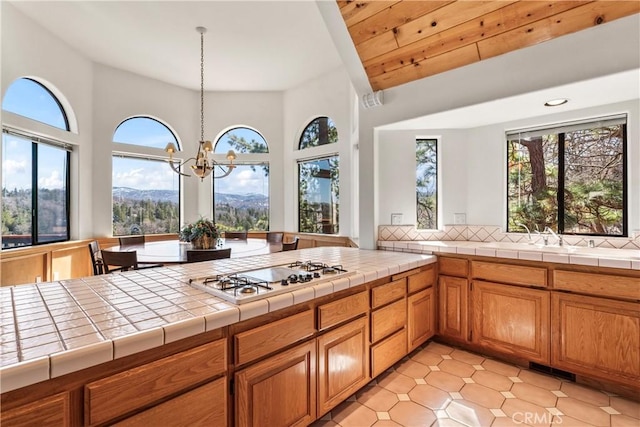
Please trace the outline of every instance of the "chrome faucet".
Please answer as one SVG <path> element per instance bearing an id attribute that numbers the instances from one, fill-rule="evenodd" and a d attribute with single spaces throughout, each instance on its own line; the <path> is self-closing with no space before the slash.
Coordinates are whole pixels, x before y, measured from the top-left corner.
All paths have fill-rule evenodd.
<path id="1" fill-rule="evenodd" d="M 527 231 L 528 239 L 529 242 L 531 242 L 531 234 L 530 230 L 525 224 L 518 222 L 514 225 L 524 228 Z"/>
<path id="2" fill-rule="evenodd" d="M 563 238 L 557 234 L 551 229 L 547 226 L 544 231 L 545 233 L 549 233 L 555 237 L 557 241 L 558 246 L 563 246 Z M 545 245 L 549 244 L 548 243 L 548 239 L 545 239 Z"/>

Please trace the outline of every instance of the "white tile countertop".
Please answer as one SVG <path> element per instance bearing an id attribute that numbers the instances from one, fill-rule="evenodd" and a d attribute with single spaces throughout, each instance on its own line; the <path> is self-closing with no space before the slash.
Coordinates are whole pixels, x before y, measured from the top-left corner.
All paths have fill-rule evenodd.
<path id="1" fill-rule="evenodd" d="M 486 242 L 454 240 L 456 241 L 378 241 L 378 248 L 382 250 L 429 254 L 449 253 L 537 261 L 581 265 L 616 268 L 640 270 L 640 250 L 634 249 L 600 248 L 591 248 L 571 245 L 559 246 L 512 242 Z"/>
<path id="2" fill-rule="evenodd" d="M 436 256 L 340 247 L 320 247 L 244 258 L 230 259 L 96 276 L 70 280 L 0 288 L 0 389 L 2 393 L 99 364 L 274 311 L 383 277 L 435 262 Z M 330 265 L 340 264 L 353 273 L 348 276 L 297 289 L 291 292 L 239 305 L 232 304 L 189 285 L 189 277 L 232 273 L 308 260 L 319 260 Z"/>

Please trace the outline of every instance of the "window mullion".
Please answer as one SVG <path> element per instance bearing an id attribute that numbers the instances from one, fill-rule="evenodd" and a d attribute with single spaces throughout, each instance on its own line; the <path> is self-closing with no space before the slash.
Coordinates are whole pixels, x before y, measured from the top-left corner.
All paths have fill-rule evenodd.
<path id="1" fill-rule="evenodd" d="M 38 197 L 38 185 L 37 187 L 38 179 L 38 154 L 37 143 L 32 142 L 32 175 L 31 179 L 32 191 L 31 222 L 31 244 L 32 246 L 38 243 L 38 203 L 37 205 Z"/>
<path id="2" fill-rule="evenodd" d="M 558 224 L 557 233 L 564 233 L 565 225 L 564 217 L 565 213 L 564 201 L 565 177 L 565 133 L 560 133 L 558 136 L 558 162 L 557 203 L 558 209 L 557 216 Z"/>

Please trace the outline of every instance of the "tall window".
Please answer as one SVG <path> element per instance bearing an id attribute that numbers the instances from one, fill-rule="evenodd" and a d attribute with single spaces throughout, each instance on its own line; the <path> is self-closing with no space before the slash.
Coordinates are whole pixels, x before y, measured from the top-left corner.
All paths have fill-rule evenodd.
<path id="1" fill-rule="evenodd" d="M 337 155 L 328 158 L 298 162 L 299 192 L 299 231 L 312 233 L 333 234 L 339 233 L 339 160 Z"/>
<path id="2" fill-rule="evenodd" d="M 52 242 L 69 240 L 70 168 L 70 145 L 63 142 L 34 135 L 27 131 L 20 131 L 4 128 L 2 139 L 3 160 L 2 165 L 2 248 L 20 247 Z M 2 104 L 2 109 L 54 127 L 69 131 L 67 117 L 60 103 L 50 91 L 41 84 L 31 79 L 22 78 L 17 80 L 8 88 Z"/>
<path id="3" fill-rule="evenodd" d="M 213 180 L 214 203 L 214 214 L 216 223 L 224 230 L 254 230 L 265 231 L 269 229 L 269 163 L 258 155 L 269 153 L 268 145 L 265 139 L 257 132 L 249 128 L 239 127 L 230 130 L 223 134 L 216 143 L 214 153 L 224 154 L 231 149 L 242 154 L 242 163 L 238 163 L 232 174 L 225 178 Z"/>
<path id="4" fill-rule="evenodd" d="M 627 236 L 626 143 L 626 115 L 585 122 L 570 123 L 556 127 L 511 132 L 507 133 L 508 149 L 508 231 L 519 231 L 521 223 L 533 229 L 537 227 L 542 230 L 547 226 L 559 233 L 594 235 Z"/>
<path id="5" fill-rule="evenodd" d="M 180 176 L 171 170 L 166 161 L 149 158 L 138 153 L 128 153 L 115 152 L 112 160 L 113 235 L 178 233 L 180 225 Z M 165 147 L 169 141 L 179 146 L 177 139 L 168 127 L 156 120 L 146 117 L 134 117 L 124 121 L 114 132 L 114 142 L 118 142 L 160 149 Z"/>
<path id="6" fill-rule="evenodd" d="M 317 153 L 310 159 L 298 161 L 298 219 L 300 232 L 335 234 L 339 233 L 339 156 L 331 151 L 327 145 L 338 143 L 338 132 L 334 123 L 330 118 L 322 116 L 314 119 L 307 125 L 301 135 L 298 147 L 300 151 L 307 150 L 311 153 Z"/>
<path id="7" fill-rule="evenodd" d="M 419 229 L 437 229 L 438 225 L 437 210 L 438 212 L 437 181 L 437 139 L 416 139 L 416 204 L 417 210 L 416 227 Z"/>

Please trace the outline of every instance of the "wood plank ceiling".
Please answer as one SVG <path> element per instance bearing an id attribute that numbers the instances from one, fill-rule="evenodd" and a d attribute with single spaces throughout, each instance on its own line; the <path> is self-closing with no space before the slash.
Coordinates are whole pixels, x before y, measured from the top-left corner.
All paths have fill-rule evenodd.
<path id="1" fill-rule="evenodd" d="M 366 0 L 337 0 L 341 13 L 364 67 L 371 85 L 375 91 L 389 88 L 539 43 L 640 12 L 640 1 L 611 1 L 607 0 L 589 1 L 546 1 L 534 0 L 512 1 L 478 1 L 474 0 L 432 1 L 401 0 L 397 1 Z"/>

